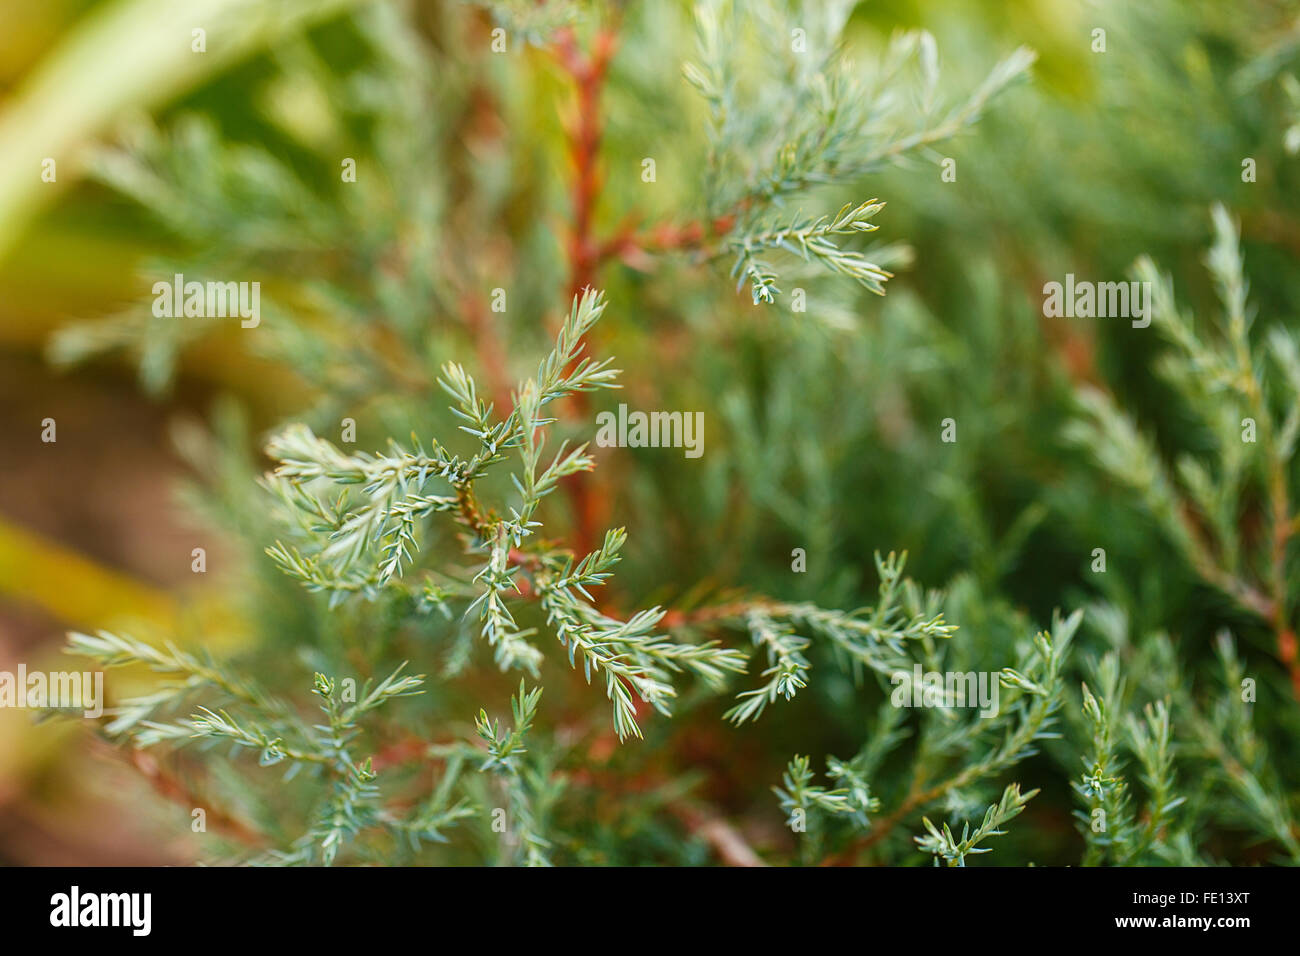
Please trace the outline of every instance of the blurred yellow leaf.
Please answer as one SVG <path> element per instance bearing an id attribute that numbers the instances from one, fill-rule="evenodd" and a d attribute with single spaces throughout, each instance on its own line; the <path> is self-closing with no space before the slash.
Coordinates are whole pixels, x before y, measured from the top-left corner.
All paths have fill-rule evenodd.
<path id="1" fill-rule="evenodd" d="M 0 258 L 15 243 L 29 217 L 76 173 L 77 150 L 125 110 L 149 107 L 177 96 L 210 74 L 292 31 L 348 8 L 357 0 L 148 0 L 119 0 L 92 11 L 35 69 L 0 116 Z M 54 183 L 42 181 L 42 160 L 54 158 L 59 176 Z M 195 52 L 192 47 L 194 30 L 205 30 L 205 52 Z"/>

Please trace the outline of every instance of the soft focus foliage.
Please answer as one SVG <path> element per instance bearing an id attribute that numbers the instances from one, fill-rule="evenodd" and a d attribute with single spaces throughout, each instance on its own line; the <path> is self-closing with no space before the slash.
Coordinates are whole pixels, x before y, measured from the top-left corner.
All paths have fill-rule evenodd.
<path id="1" fill-rule="evenodd" d="M 161 830 L 189 831 L 191 798 L 217 821 L 187 846 L 201 860 L 288 863 L 1139 865 L 1300 862 L 1294 532 L 1298 401 L 1300 7 L 1260 0 L 1115 2 L 932 3 L 401 3 L 378 0 L 289 32 L 164 108 L 118 116 L 110 134 L 81 157 L 88 175 L 33 228 L 133 241 L 128 290 L 51 333 L 46 356 L 71 376 L 126 369 L 155 400 L 173 403 L 193 379 L 217 379 L 206 422 L 173 429 L 191 474 L 182 499 L 226 544 L 203 585 L 231 614 L 181 616 L 164 637 L 79 622 L 67 650 L 109 666 L 113 710 L 98 729 L 128 751 L 142 747 L 187 781 L 186 799 L 150 799 Z M 262 323 L 154 316 L 149 288 L 179 272 L 193 280 L 261 282 Z M 1082 279 L 1152 283 L 1153 323 L 1045 316 L 1044 282 Z M 595 446 L 596 415 L 619 407 L 703 412 L 705 450 Z M 917 673 L 989 675 L 997 712 L 912 705 Z M 105 218 L 78 222 L 71 199 Z"/>

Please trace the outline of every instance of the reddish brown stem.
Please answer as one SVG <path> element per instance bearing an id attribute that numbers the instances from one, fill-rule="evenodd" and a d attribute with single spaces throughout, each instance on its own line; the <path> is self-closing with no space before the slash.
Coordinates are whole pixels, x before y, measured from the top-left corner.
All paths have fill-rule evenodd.
<path id="1" fill-rule="evenodd" d="M 155 792 L 167 800 L 183 808 L 204 810 L 206 821 L 230 837 L 246 845 L 259 847 L 267 844 L 267 838 L 241 821 L 213 807 L 195 793 L 178 777 L 151 755 L 138 750 L 131 750 L 128 755 L 133 765 L 148 781 Z"/>
<path id="2" fill-rule="evenodd" d="M 564 125 L 574 172 L 571 192 L 572 216 L 566 247 L 569 271 L 568 290 L 570 300 L 594 284 L 601 259 L 601 247 L 594 235 L 593 225 L 595 210 L 603 184 L 599 163 L 599 153 L 603 132 L 600 101 L 609 64 L 617 45 L 617 38 L 611 30 L 601 29 L 595 34 L 590 53 L 585 55 L 579 49 L 574 31 L 565 27 L 557 33 L 553 53 L 575 84 L 576 110 Z M 605 516 L 605 501 L 591 493 L 589 486 L 580 475 L 572 475 L 561 482 L 570 501 L 575 521 L 574 546 L 580 555 L 590 552 Z M 568 407 L 572 416 L 583 417 L 587 409 L 586 396 L 581 393 L 574 395 Z"/>
<path id="3" fill-rule="evenodd" d="M 738 214 L 732 213 L 707 221 L 696 221 L 680 225 L 665 223 L 639 231 L 634 228 L 634 223 L 625 223 L 615 234 L 600 245 L 597 251 L 597 259 L 599 263 L 615 258 L 636 269 L 647 272 L 650 267 L 652 254 L 676 251 L 680 252 L 706 249 L 711 240 L 727 233 L 735 224 Z"/>

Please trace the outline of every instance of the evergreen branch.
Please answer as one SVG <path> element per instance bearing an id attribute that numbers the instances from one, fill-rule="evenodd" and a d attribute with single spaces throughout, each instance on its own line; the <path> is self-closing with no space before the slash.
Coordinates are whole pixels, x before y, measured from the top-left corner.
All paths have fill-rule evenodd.
<path id="1" fill-rule="evenodd" d="M 1279 842 L 1293 863 L 1300 863 L 1300 833 L 1287 800 L 1271 782 L 1263 768 L 1267 767 L 1267 755 L 1254 734 L 1247 711 L 1240 698 L 1243 670 L 1230 635 L 1225 630 L 1216 637 L 1215 650 L 1223 670 L 1225 690 L 1210 721 L 1195 705 L 1186 686 L 1178 685 L 1174 694 L 1189 724 L 1195 744 L 1219 766 L 1230 790 L 1237 798 L 1246 819 L 1260 835 Z"/>
<path id="2" fill-rule="evenodd" d="M 195 690 L 206 687 L 217 689 L 233 699 L 250 706 L 273 722 L 293 721 L 288 705 L 267 693 L 246 678 L 236 675 L 213 661 L 205 654 L 200 657 L 181 651 L 169 643 L 158 648 L 133 638 L 99 630 L 94 636 L 78 632 L 70 632 L 63 652 L 92 658 L 106 669 L 136 664 L 146 666 L 156 673 L 182 676 L 183 681 L 166 685 L 155 693 L 123 700 L 111 713 L 115 715 L 105 728 L 109 736 L 128 734 L 144 744 L 189 735 L 169 733 L 164 725 L 147 718 L 163 709 L 173 707 Z"/>
<path id="3" fill-rule="evenodd" d="M 710 221 L 726 227 L 724 246 L 735 256 L 731 276 L 750 282 L 754 303 L 772 303 L 779 293 L 775 271 L 758 254 L 765 248 L 779 248 L 856 280 L 878 295 L 890 274 L 860 254 L 841 249 L 829 237 L 849 231 L 865 231 L 863 221 L 879 207 L 876 201 L 844 207 L 837 216 L 795 221 L 782 230 L 763 218 L 793 195 L 822 184 L 850 182 L 959 133 L 978 119 L 992 98 L 1029 69 L 1035 54 L 1022 47 L 1000 62 L 966 100 L 935 119 L 938 78 L 938 57 L 933 37 L 921 31 L 896 36 L 874 78 L 864 81 L 847 61 L 841 41 L 850 6 L 828 8 L 813 31 L 823 55 L 815 57 L 784 51 L 763 50 L 766 57 L 786 57 L 789 69 L 749 76 L 737 39 L 749 35 L 736 8 L 729 4 L 699 2 L 695 9 L 700 62 L 685 64 L 684 78 L 705 100 L 709 117 L 709 149 L 704 180 Z M 923 104 L 920 125 L 893 88 L 909 65 L 915 63 L 923 80 L 915 98 Z M 774 21 L 775 13 L 760 7 L 744 11 L 759 35 L 780 33 L 784 25 Z M 647 245 L 627 239 L 613 248 Z"/>
<path id="4" fill-rule="evenodd" d="M 766 649 L 769 667 L 761 673 L 768 680 L 763 687 L 740 693 L 737 698 L 740 702 L 726 712 L 724 718 L 738 724 L 757 719 L 769 703 L 774 702 L 779 694 L 788 700 L 793 698 L 797 690 L 807 686 L 807 675 L 811 665 L 802 653 L 811 643 L 808 639 L 797 636 L 790 624 L 775 622 L 764 610 L 754 609 L 747 615 L 747 622 L 754 644 Z"/>
<path id="5" fill-rule="evenodd" d="M 485 710 L 481 710 L 476 720 L 476 730 L 480 738 L 488 745 L 488 755 L 480 769 L 485 770 L 500 769 L 514 773 L 519 756 L 525 753 L 524 738 L 531 728 L 542 692 L 542 687 L 529 692 L 521 680 L 518 694 L 511 697 L 513 726 L 508 734 L 502 735 L 499 721 L 490 720 Z"/>
<path id="6" fill-rule="evenodd" d="M 783 775 L 784 788 L 772 788 L 787 816 L 786 825 L 793 827 L 800 821 L 796 813 L 817 809 L 832 814 L 848 813 L 852 810 L 847 789 L 842 788 L 830 790 L 812 783 L 813 778 L 809 757 L 795 755 L 789 763 Z"/>
<path id="7" fill-rule="evenodd" d="M 522 680 L 518 692 L 511 699 L 513 726 L 509 733 L 503 734 L 498 721 L 492 721 L 482 709 L 476 719 L 476 732 L 488 747 L 488 755 L 480 768 L 481 772 L 491 772 L 504 779 L 507 793 L 513 810 L 517 834 L 515 840 L 522 848 L 524 862 L 529 866 L 550 866 L 549 852 L 552 844 L 543 835 L 542 815 L 548 789 L 539 771 L 525 766 L 523 758 L 527 753 L 525 738 L 532 726 L 542 691 L 540 687 L 528 692 Z"/>
<path id="8" fill-rule="evenodd" d="M 934 856 L 936 867 L 941 859 L 950 867 L 963 867 L 967 856 L 990 852 L 991 848 L 978 846 L 989 837 L 1004 835 L 1005 831 L 999 828 L 1023 812 L 1025 805 L 1040 791 L 1034 790 L 1022 795 L 1018 784 L 1011 784 L 1005 790 L 999 802 L 989 807 L 980 825 L 972 833 L 969 823 L 963 824 L 961 840 L 956 839 L 946 822 L 940 830 L 927 818 L 922 818 L 928 834 L 914 838 L 920 848 Z"/>
<path id="9" fill-rule="evenodd" d="M 1113 863 L 1134 852 L 1135 835 L 1132 831 L 1132 819 L 1128 809 L 1129 796 L 1118 755 L 1117 723 L 1111 719 L 1110 705 L 1122 695 L 1118 674 L 1118 660 L 1113 655 L 1103 659 L 1102 673 L 1108 687 L 1100 697 L 1093 694 L 1085 683 L 1082 688 L 1083 712 L 1093 727 L 1093 748 L 1090 756 L 1083 758 L 1087 771 L 1073 787 L 1087 805 L 1088 812 L 1079 814 L 1087 847 L 1083 865 L 1097 865 L 1104 858 Z"/>
<path id="10" fill-rule="evenodd" d="M 1126 725 L 1133 749 L 1143 770 L 1141 779 L 1147 792 L 1147 808 L 1146 821 L 1134 842 L 1131 859 L 1137 862 L 1147 852 L 1158 848 L 1167 838 L 1165 832 L 1170 825 L 1173 811 L 1185 803 L 1186 797 L 1174 795 L 1175 786 L 1173 736 L 1168 706 L 1163 700 L 1144 707 L 1142 722 L 1133 714 L 1128 715 Z"/>
<path id="11" fill-rule="evenodd" d="M 190 718 L 192 736 L 227 739 L 239 746 L 259 750 L 259 765 L 271 766 L 286 759 L 296 762 L 332 766 L 332 760 L 329 756 L 286 745 L 280 737 L 257 725 L 243 726 L 226 711 L 213 711 L 205 707 L 200 707 L 199 712 Z"/>
<path id="12" fill-rule="evenodd" d="M 888 836 L 897 825 L 917 810 L 975 782 L 995 775 L 1036 753 L 1036 741 L 1057 736 L 1051 729 L 1063 695 L 1063 670 L 1069 647 L 1082 619 L 1082 611 L 1076 611 L 1064 620 L 1054 619 L 1052 632 L 1041 632 L 1035 636 L 1025 662 L 1019 668 L 1005 668 L 1000 676 L 1002 686 L 1023 696 L 1002 707 L 1003 719 L 991 722 L 995 727 L 1004 726 L 1002 741 L 946 779 L 928 786 L 919 772 L 914 778 L 911 788 L 894 811 L 874 824 L 868 833 L 851 843 L 848 848 L 826 861 L 832 863 L 853 863 L 860 854 Z"/>
<path id="13" fill-rule="evenodd" d="M 774 287 L 775 276 L 755 258 L 754 251 L 764 249 L 780 250 L 808 261 L 818 261 L 830 271 L 856 280 L 876 295 L 884 295 L 884 282 L 893 276 L 860 254 L 845 250 L 835 244 L 832 237 L 875 231 L 879 227 L 869 221 L 885 204 L 875 199 L 856 206 L 846 205 L 834 216 L 824 216 L 814 219 L 797 216 L 785 227 L 759 227 L 729 241 L 737 256 L 732 274 L 752 279 L 754 302 L 772 302 L 778 290 Z"/>
<path id="14" fill-rule="evenodd" d="M 956 628 L 945 623 L 943 616 L 926 608 L 915 585 L 901 576 L 907 556 L 891 553 L 887 557 L 875 556 L 880 583 L 876 607 L 849 612 L 824 609 L 812 604 L 788 604 L 770 601 L 744 602 L 706 611 L 695 620 L 710 619 L 724 625 L 743 621 L 755 645 L 766 648 L 769 666 L 762 674 L 768 681 L 760 688 L 739 694 L 739 703 L 727 712 L 726 718 L 738 724 L 755 719 L 779 696 L 789 700 L 806 684 L 811 665 L 803 653 L 812 643 L 797 633 L 798 626 L 826 641 L 850 666 L 856 676 L 868 669 L 889 677 L 906 665 L 906 643 L 932 637 L 947 638 Z"/>
<path id="15" fill-rule="evenodd" d="M 1192 407 L 1198 410 L 1215 439 L 1217 468 L 1185 456 L 1179 463 L 1181 491 L 1168 475 L 1152 444 L 1138 436 L 1135 426 L 1098 392 L 1082 392 L 1078 398 L 1086 416 L 1068 427 L 1066 437 L 1091 451 L 1107 474 L 1138 492 L 1144 506 L 1200 577 L 1236 600 L 1242 607 L 1266 620 L 1274 633 L 1278 658 L 1288 670 L 1295 694 L 1300 698 L 1300 658 L 1293 629 L 1287 583 L 1289 544 L 1297 529 L 1291 503 L 1290 474 L 1300 422 L 1295 400 L 1300 394 L 1300 351 L 1283 330 L 1268 336 L 1269 351 L 1288 389 L 1281 411 L 1266 382 L 1263 357 L 1256 357 L 1249 340 L 1252 321 L 1238 228 L 1222 205 L 1214 205 L 1211 215 L 1215 235 L 1205 263 L 1224 311 L 1204 335 L 1175 304 L 1172 285 L 1145 256 L 1135 265 L 1135 274 L 1153 290 L 1152 321 L 1174 348 L 1162 358 L 1161 370 Z M 1239 528 L 1239 515 L 1252 504 L 1256 491 L 1263 494 L 1268 532 L 1255 561 Z M 1199 512 L 1207 531 L 1192 518 Z M 1256 565 L 1265 568 L 1258 576 L 1250 572 Z"/>

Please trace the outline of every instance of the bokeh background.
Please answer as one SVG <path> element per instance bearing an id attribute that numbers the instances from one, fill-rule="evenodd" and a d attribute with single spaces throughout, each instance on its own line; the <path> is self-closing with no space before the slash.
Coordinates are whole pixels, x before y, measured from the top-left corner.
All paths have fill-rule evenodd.
<path id="1" fill-rule="evenodd" d="M 464 356 L 463 292 L 509 285 L 513 303 L 501 335 L 510 371 L 527 372 L 565 295 L 561 235 L 569 212 L 562 117 L 571 93 L 546 51 L 520 43 L 502 58 L 488 52 L 491 15 L 462 3 L 0 0 L 0 668 L 57 666 L 65 631 L 106 627 L 231 653 L 305 640 L 324 615 L 288 608 L 298 598 L 256 548 L 272 542 L 239 492 L 262 467 L 258 436 L 281 420 L 356 418 L 363 448 L 425 420 L 406 403 L 429 400 L 422 362 Z M 1300 294 L 1300 165 L 1294 80 L 1300 8 L 1282 1 L 872 0 L 855 9 L 850 36 L 868 58 L 899 28 L 928 28 L 939 40 L 946 92 L 959 96 L 1017 44 L 1039 52 L 1032 78 L 1004 94 L 969 134 L 854 188 L 828 191 L 826 206 L 877 195 L 889 202 L 880 235 L 912 246 L 884 300 L 827 282 L 808 317 L 754 308 L 720 268 L 676 258 L 645 272 L 615 263 L 599 277 L 612 302 L 602 344 L 630 371 L 622 399 L 646 407 L 707 409 L 709 450 L 695 473 L 665 456 L 610 455 L 592 479 L 633 541 L 619 575 L 628 602 L 671 601 L 702 581 L 849 607 L 870 600 L 872 550 L 909 550 L 909 572 L 925 583 L 972 588 L 1039 622 L 1099 595 L 1087 558 L 1102 527 L 1113 540 L 1107 598 L 1127 608 L 1137 629 L 1166 628 L 1197 648 L 1226 623 L 1267 662 L 1269 637 L 1171 558 L 1139 514 L 1059 438 L 1077 385 L 1101 384 L 1162 441 L 1186 446 L 1186 421 L 1150 369 L 1159 341 L 1112 323 L 1043 319 L 1041 284 L 1065 275 L 1118 280 L 1144 252 L 1171 273 L 1184 303 L 1203 316 L 1216 307 L 1202 262 L 1215 201 L 1240 220 L 1253 300 L 1261 319 L 1294 327 Z M 148 756 L 124 756 L 72 724 L 34 725 L 25 713 L 0 710 L 0 863 L 183 863 L 202 852 L 183 815 L 165 808 L 179 783 Z M 609 229 L 634 209 L 648 222 L 698 217 L 701 108 L 679 72 L 695 45 L 687 4 L 627 4 L 605 102 L 607 188 L 596 216 Z M 742 816 L 764 802 L 789 752 L 843 750 L 851 725 L 795 708 L 738 745 L 712 713 L 675 740 L 685 762 L 711 776 L 711 798 Z M 190 263 L 264 281 L 266 326 L 284 333 L 257 338 L 229 326 L 174 342 L 133 324 L 148 304 L 149 277 Z M 1067 858 L 1075 839 L 1064 783 L 1034 810 L 1041 854 Z M 444 704 L 467 720 L 480 697 L 503 699 L 512 681 L 486 672 Z M 340 155 L 371 163 L 357 197 L 330 191 Z M 957 450 L 936 446 L 932 423 L 950 415 L 963 424 Z M 639 191 L 630 173 L 646 155 L 659 157 L 658 187 Z M 553 678 L 561 711 L 605 706 Z M 1292 725 L 1279 718 L 1272 741 L 1294 763 Z M 208 24 L 208 54 L 191 53 L 188 23 Z M 809 574 L 791 582 L 790 548 L 809 549 Z M 937 159 L 958 159 L 958 183 L 941 182 Z M 208 549 L 210 573 L 191 572 L 192 548 Z M 42 419 L 57 420 L 58 442 L 40 442 Z M 57 157 L 57 182 L 41 181 L 43 157 Z M 1092 52 L 1094 28 L 1107 30 L 1107 53 Z M 1255 159 L 1256 181 L 1242 182 L 1243 158 Z M 578 22 L 610 9 L 579 6 Z"/>

